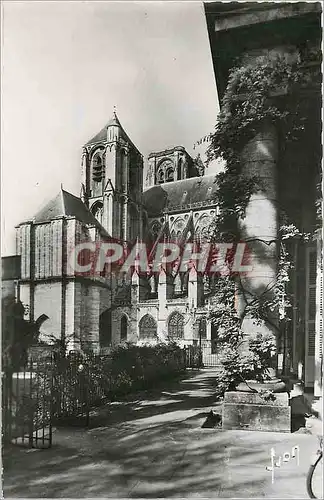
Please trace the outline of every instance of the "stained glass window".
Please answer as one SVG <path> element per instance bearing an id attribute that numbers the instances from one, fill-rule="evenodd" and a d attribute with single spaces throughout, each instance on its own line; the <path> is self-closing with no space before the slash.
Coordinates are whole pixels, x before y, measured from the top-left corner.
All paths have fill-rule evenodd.
<path id="1" fill-rule="evenodd" d="M 168 333 L 169 337 L 174 338 L 183 338 L 184 336 L 184 320 L 183 315 L 178 312 L 175 312 L 170 315 L 168 323 Z"/>
<path id="2" fill-rule="evenodd" d="M 155 320 L 151 315 L 147 314 L 146 315 L 142 317 L 139 323 L 139 332 L 140 338 L 145 339 L 143 338 L 148 338 L 152 339 L 157 337 L 157 324 Z"/>

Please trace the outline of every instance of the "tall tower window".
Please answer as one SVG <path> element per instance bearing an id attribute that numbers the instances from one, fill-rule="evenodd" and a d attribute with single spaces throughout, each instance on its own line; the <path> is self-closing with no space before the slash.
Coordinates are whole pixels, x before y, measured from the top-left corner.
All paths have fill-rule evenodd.
<path id="1" fill-rule="evenodd" d="M 93 162 L 93 181 L 98 182 L 98 183 L 102 181 L 103 175 L 103 169 L 102 160 L 101 156 L 98 155 L 94 157 Z"/>
<path id="2" fill-rule="evenodd" d="M 103 214 L 103 203 L 101 202 L 96 202 L 92 207 L 91 211 L 92 213 L 98 221 L 102 224 Z"/>

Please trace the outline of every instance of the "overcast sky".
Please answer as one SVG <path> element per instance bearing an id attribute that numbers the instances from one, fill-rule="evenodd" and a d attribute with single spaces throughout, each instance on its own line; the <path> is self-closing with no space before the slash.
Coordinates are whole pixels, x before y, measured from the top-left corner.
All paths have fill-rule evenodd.
<path id="1" fill-rule="evenodd" d="M 218 112 L 217 96 L 203 6 L 201 2 L 48 2 L 10 2 L 2 3 L 2 167 L 2 255 L 15 254 L 14 226 L 35 214 L 39 208 L 59 191 L 61 182 L 66 190 L 78 195 L 80 191 L 80 155 L 82 145 L 103 127 L 110 117 L 115 105 L 120 120 L 131 139 L 146 158 L 149 152 L 177 145 L 184 145 L 190 153 L 195 141 L 213 130 Z"/>

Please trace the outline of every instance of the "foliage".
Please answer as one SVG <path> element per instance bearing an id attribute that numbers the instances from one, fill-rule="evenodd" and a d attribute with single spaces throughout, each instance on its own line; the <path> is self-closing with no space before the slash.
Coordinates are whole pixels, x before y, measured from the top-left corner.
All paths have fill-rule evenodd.
<path id="1" fill-rule="evenodd" d="M 217 377 L 218 385 L 221 390 L 233 390 L 241 381 L 246 382 L 250 380 L 256 380 L 262 382 L 266 381 L 268 377 L 268 370 L 271 366 L 273 357 L 276 352 L 276 343 L 274 337 L 270 334 L 264 334 L 260 332 L 254 336 L 250 336 L 248 340 L 248 349 L 244 349 L 244 346 L 240 346 L 236 343 L 228 344 L 222 351 L 221 359 L 222 367 Z"/>
<path id="2" fill-rule="evenodd" d="M 245 218 L 246 209 L 253 193 L 263 189 L 262 181 L 257 174 L 253 175 L 243 168 L 242 155 L 247 144 L 261 130 L 264 123 L 270 123 L 274 125 L 279 134 L 279 141 L 286 146 L 301 138 L 307 123 L 307 115 L 304 101 L 298 98 L 298 90 L 307 83 L 307 76 L 297 58 L 287 55 L 273 55 L 269 53 L 231 70 L 220 113 L 207 154 L 209 159 L 220 158 L 225 162 L 225 169 L 217 175 L 218 188 L 215 200 L 219 208 L 219 213 L 208 230 L 211 239 L 215 241 L 232 241 L 236 242 L 240 240 L 239 221 Z M 293 267 L 289 251 L 289 243 L 296 238 L 307 238 L 282 215 L 278 239 L 279 260 L 276 279 L 256 295 L 245 289 L 243 280 L 231 276 L 221 277 L 216 281 L 215 298 L 209 315 L 218 333 L 218 343 L 223 354 L 222 370 L 217 380 L 223 389 L 234 388 L 241 381 L 251 379 L 264 380 L 271 362 L 275 347 L 273 338 L 260 335 L 249 340 L 249 350 L 242 349 L 243 337 L 242 324 L 245 317 L 253 318 L 255 325 L 267 323 L 280 334 L 283 324 L 289 320 L 288 310 L 291 306 L 288 288 L 290 273 Z M 239 291 L 245 302 L 244 310 L 238 314 L 234 301 L 234 294 Z M 279 326 L 274 318 L 280 318 Z"/>
<path id="3" fill-rule="evenodd" d="M 215 302 L 210 312 L 209 317 L 218 333 L 218 344 L 222 353 L 222 369 L 217 379 L 221 390 L 232 389 L 242 381 L 252 379 L 263 381 L 266 377 L 268 369 L 271 365 L 276 346 L 275 339 L 272 335 L 263 335 L 259 333 L 256 337 L 250 336 L 249 341 L 249 353 L 241 348 L 243 341 L 242 323 L 246 317 L 253 318 L 254 325 L 260 325 L 264 322 L 276 330 L 279 337 L 286 323 L 290 321 L 289 310 L 292 306 L 291 298 L 288 287 L 290 279 L 290 274 L 294 267 L 289 250 L 289 244 L 296 239 L 307 241 L 310 235 L 302 233 L 292 224 L 281 226 L 278 234 L 279 252 L 278 268 L 275 280 L 261 293 L 252 295 L 250 290 L 249 297 L 245 297 L 245 307 L 239 314 L 235 305 L 234 297 L 238 290 L 243 294 L 247 293 L 242 282 L 233 276 L 220 277 L 216 282 L 215 291 Z M 275 322 L 272 317 L 278 317 L 279 323 Z"/>
<path id="4" fill-rule="evenodd" d="M 222 102 L 222 106 L 207 154 L 209 161 L 215 158 L 222 158 L 226 164 L 225 171 L 218 174 L 217 179 L 219 188 L 216 196 L 220 212 L 213 229 L 216 233 L 228 239 L 230 231 L 237 237 L 237 230 L 236 223 L 239 218 L 244 218 L 247 205 L 251 195 L 261 187 L 260 180 L 257 175 L 247 175 L 242 170 L 242 152 L 247 143 L 255 136 L 263 122 L 271 122 L 285 139 L 285 144 L 298 140 L 305 127 L 306 120 L 303 100 L 296 98 L 297 91 L 305 82 L 305 73 L 298 61 L 290 61 L 286 56 L 274 55 L 269 54 L 265 56 L 260 56 L 251 62 L 233 69 L 230 73 L 227 87 Z M 286 95 L 284 99 L 278 98 L 274 99 L 274 95 L 282 93 Z"/>
<path id="5" fill-rule="evenodd" d="M 87 412 L 92 408 L 135 391 L 148 389 L 166 380 L 178 377 L 185 369 L 183 353 L 182 349 L 174 343 L 161 343 L 154 346 L 138 346 L 130 344 L 116 347 L 110 355 L 100 356 L 75 352 L 64 355 L 58 350 L 48 354 L 34 362 L 30 361 L 25 368 L 26 372 L 24 377 L 19 377 L 19 389 L 11 399 L 10 416 L 6 410 L 5 421 L 10 417 L 12 437 L 23 435 L 41 428 L 49 422 L 52 413 L 55 417 L 74 417 Z M 13 368 L 7 366 L 6 373 L 7 381 L 12 385 Z"/>
<path id="6" fill-rule="evenodd" d="M 218 341 L 221 345 L 236 344 L 242 337 L 241 325 L 242 321 L 235 307 L 235 298 L 236 284 L 232 276 L 224 276 L 215 281 L 213 292 L 213 305 L 209 315 L 209 318 L 213 324 L 218 334 Z"/>
<path id="7" fill-rule="evenodd" d="M 17 370 L 27 362 L 27 354 L 29 346 L 36 342 L 38 338 L 39 332 L 38 326 L 36 322 L 27 321 L 24 317 L 25 311 L 23 304 L 19 301 L 16 300 L 14 296 L 2 297 L 2 358 L 5 364 L 11 365 Z"/>
<path id="8" fill-rule="evenodd" d="M 184 370 L 183 352 L 179 346 L 174 343 L 162 343 L 152 346 L 137 346 L 133 344 L 118 346 L 108 355 L 100 356 L 78 353 L 72 353 L 63 358 L 58 356 L 55 363 L 54 389 L 57 409 L 57 413 L 72 414 L 77 408 L 94 406 L 107 399 L 114 399 L 119 396 L 138 390 L 150 388 L 162 381 L 176 377 Z"/>

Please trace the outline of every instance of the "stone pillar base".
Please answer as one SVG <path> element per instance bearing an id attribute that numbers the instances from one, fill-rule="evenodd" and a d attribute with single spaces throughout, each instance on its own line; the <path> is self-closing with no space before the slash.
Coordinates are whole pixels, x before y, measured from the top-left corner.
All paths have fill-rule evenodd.
<path id="1" fill-rule="evenodd" d="M 283 432 L 291 432 L 291 409 L 289 405 L 288 393 L 277 393 L 272 395 L 274 399 L 266 400 L 257 393 L 237 392 L 225 392 L 222 413 L 222 426 L 223 430 L 235 430 L 233 429 L 260 431 Z"/>

